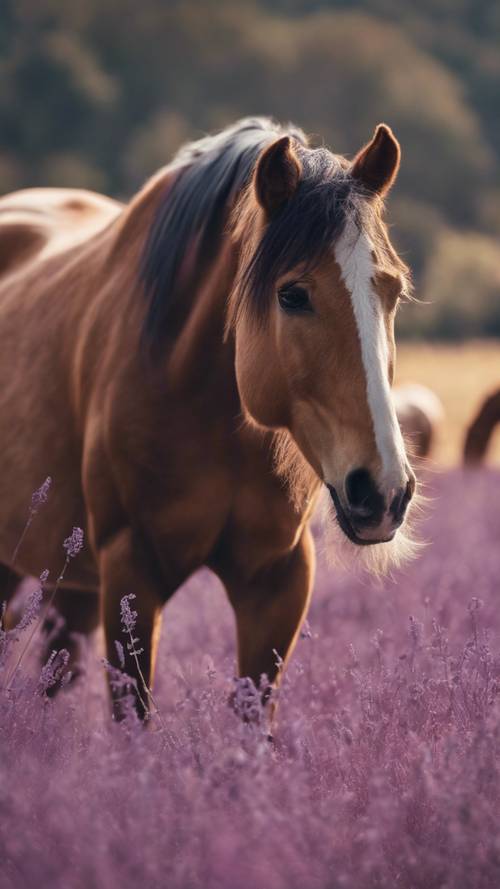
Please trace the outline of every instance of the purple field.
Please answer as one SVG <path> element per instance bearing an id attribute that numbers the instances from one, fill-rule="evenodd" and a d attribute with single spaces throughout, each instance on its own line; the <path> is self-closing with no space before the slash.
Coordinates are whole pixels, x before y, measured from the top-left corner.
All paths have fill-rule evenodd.
<path id="1" fill-rule="evenodd" d="M 34 671 L 37 639 L 10 692 L 1 691 L 0 878 L 1 889 L 74 889 L 143 887 L 147 889 L 409 889 L 500 887 L 500 773 L 500 474 L 487 470 L 467 476 L 458 471 L 431 478 L 420 535 L 429 542 L 415 563 L 382 582 L 320 566 L 310 614 L 282 685 L 274 745 L 267 740 L 265 724 L 243 722 L 226 704 L 234 685 L 234 634 L 231 612 L 219 583 L 208 572 L 197 575 L 165 609 L 155 692 L 161 715 L 146 731 L 133 723 L 113 724 L 107 714 L 99 638 L 88 648 L 86 677 L 51 701 L 42 694 Z M 241 707 L 260 715 L 251 692 L 240 686 L 236 691 Z"/>

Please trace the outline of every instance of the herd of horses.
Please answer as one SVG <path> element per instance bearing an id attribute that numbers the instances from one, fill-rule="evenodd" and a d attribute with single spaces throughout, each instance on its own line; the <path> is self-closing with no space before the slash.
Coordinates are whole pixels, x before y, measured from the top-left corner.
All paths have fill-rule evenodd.
<path id="1" fill-rule="evenodd" d="M 80 639 L 103 623 L 107 660 L 118 669 L 123 663 L 114 641 L 122 639 L 120 600 L 128 593 L 136 594 L 138 650 L 125 650 L 126 673 L 152 686 L 162 607 L 191 574 L 205 564 L 220 577 L 235 613 L 239 674 L 268 684 L 262 693 L 267 699 L 292 651 L 309 602 L 314 576 L 314 544 L 308 525 L 319 498 L 327 501 L 330 527 L 377 571 L 398 562 L 412 547 L 408 521 L 416 484 L 400 425 L 418 455 L 428 454 L 440 410 L 438 401 L 415 387 L 393 398 L 394 320 L 399 301 L 411 297 L 409 271 L 392 245 L 384 218 L 384 199 L 398 172 L 401 148 L 389 127 L 381 123 L 352 161 L 310 144 L 301 129 L 258 118 L 243 120 L 215 135 L 187 145 L 126 205 L 89 192 L 65 189 L 32 189 L 0 198 L 0 555 L 0 597 L 9 601 L 16 581 L 47 567 L 55 580 L 60 568 L 62 542 L 73 525 L 84 529 L 86 545 L 57 588 L 56 607 L 64 619 L 48 646 L 68 649 L 73 667 L 78 662 Z M 41 521 L 22 537 L 30 496 L 48 474 L 54 481 Z M 470 435 L 468 461 L 482 452 L 485 430 L 499 407 L 499 394 Z M 122 716 L 122 689 L 110 688 L 116 718 Z M 147 708 L 137 686 L 137 712 L 145 717 Z M 13 626 L 13 609 L 6 609 L 5 626 Z"/>
<path id="2" fill-rule="evenodd" d="M 393 392 L 397 416 L 405 438 L 413 457 L 420 458 L 427 458 L 431 456 L 440 424 L 444 416 L 443 407 L 434 392 L 428 388 L 417 384 L 406 384 L 395 388 Z M 463 446 L 462 458 L 464 466 L 477 466 L 484 462 L 493 433 L 500 422 L 500 388 L 487 394 L 480 403 L 466 430 Z"/>

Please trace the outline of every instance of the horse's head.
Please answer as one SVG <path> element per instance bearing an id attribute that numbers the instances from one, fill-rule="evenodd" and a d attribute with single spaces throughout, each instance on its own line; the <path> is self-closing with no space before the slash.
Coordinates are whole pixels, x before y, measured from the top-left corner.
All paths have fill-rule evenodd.
<path id="1" fill-rule="evenodd" d="M 234 224 L 240 251 L 240 268 L 230 306 L 230 322 L 235 330 L 237 380 L 242 403 L 249 417 L 265 428 L 289 430 L 294 442 L 330 492 L 342 531 L 358 546 L 390 541 L 403 523 L 415 485 L 391 398 L 395 354 L 394 321 L 398 301 L 408 290 L 407 270 L 391 245 L 382 216 L 384 196 L 394 180 L 399 166 L 400 147 L 389 128 L 381 124 L 370 141 L 351 163 L 323 149 L 312 150 L 286 135 L 275 140 L 259 157 L 251 184 L 236 209 Z"/>

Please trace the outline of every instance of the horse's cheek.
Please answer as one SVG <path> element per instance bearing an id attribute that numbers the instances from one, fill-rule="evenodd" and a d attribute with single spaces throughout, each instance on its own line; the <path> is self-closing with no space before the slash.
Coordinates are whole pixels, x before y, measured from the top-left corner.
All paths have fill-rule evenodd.
<path id="1" fill-rule="evenodd" d="M 236 350 L 236 375 L 240 399 L 246 413 L 257 424 L 272 429 L 288 427 L 290 420 L 289 390 L 276 351 L 268 341 L 265 333 L 250 338 L 238 338 Z"/>

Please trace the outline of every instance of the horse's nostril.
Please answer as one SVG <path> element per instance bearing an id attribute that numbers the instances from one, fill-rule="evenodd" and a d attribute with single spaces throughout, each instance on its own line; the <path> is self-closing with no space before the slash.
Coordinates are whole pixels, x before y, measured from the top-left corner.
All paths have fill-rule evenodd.
<path id="1" fill-rule="evenodd" d="M 394 498 L 390 506 L 389 510 L 396 522 L 401 522 L 403 519 L 408 505 L 413 495 L 414 485 L 409 480 L 405 488 L 400 489 Z"/>
<path id="2" fill-rule="evenodd" d="M 346 497 L 350 508 L 357 518 L 375 524 L 381 520 L 384 510 L 384 498 L 379 492 L 373 479 L 369 471 L 363 467 L 352 471 L 346 476 L 345 487 Z"/>
<path id="3" fill-rule="evenodd" d="M 370 474 L 366 469 L 357 469 L 348 474 L 345 485 L 347 498 L 350 506 L 354 508 L 358 508 L 364 506 L 372 490 L 373 486 Z"/>

